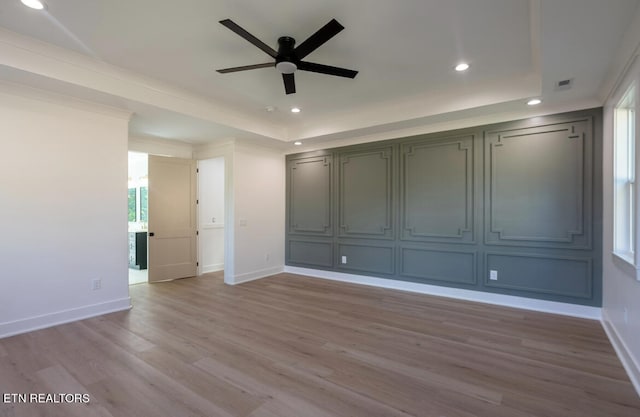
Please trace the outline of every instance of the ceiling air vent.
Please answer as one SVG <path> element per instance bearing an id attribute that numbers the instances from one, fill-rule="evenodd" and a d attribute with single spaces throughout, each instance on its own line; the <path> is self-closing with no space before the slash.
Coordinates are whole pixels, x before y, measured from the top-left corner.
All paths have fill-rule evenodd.
<path id="1" fill-rule="evenodd" d="M 564 79 L 566 80 L 561 80 L 556 82 L 555 84 L 555 88 L 553 88 L 557 91 L 562 90 L 567 90 L 571 88 L 572 87 L 573 79 Z"/>

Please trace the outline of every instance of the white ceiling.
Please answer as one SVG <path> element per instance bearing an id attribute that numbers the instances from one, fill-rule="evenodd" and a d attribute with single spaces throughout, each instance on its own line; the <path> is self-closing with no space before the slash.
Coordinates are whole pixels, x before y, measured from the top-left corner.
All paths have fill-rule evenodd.
<path id="1" fill-rule="evenodd" d="M 326 0 L 272 1 L 186 0 L 47 0 L 44 13 L 25 8 L 18 0 L 3 0 L 0 6 L 0 81 L 23 84 L 133 111 L 131 135 L 160 137 L 198 143 L 235 137 L 286 145 L 299 138 L 310 142 L 366 135 L 496 112 L 519 112 L 528 97 L 541 96 L 547 108 L 586 104 L 603 104 L 599 92 L 615 53 L 638 8 L 639 0 Z M 296 72 L 297 94 L 285 95 L 280 74 L 273 67 L 222 75 L 214 69 L 268 62 L 272 58 L 217 22 L 228 17 L 276 50 L 278 36 L 293 36 L 298 44 L 334 17 L 346 28 L 307 57 L 308 61 L 359 70 L 354 80 L 301 71 Z M 555 91 L 555 81 L 573 79 L 571 90 Z M 471 70 L 457 74 L 452 67 L 461 60 L 471 63 Z M 297 116 L 288 111 L 294 105 L 304 109 Z M 277 108 L 267 113 L 266 106 Z"/>

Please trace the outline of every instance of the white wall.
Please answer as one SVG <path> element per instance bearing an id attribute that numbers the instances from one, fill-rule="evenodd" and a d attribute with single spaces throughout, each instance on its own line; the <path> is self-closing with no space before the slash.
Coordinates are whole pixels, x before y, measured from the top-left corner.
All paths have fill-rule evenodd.
<path id="1" fill-rule="evenodd" d="M 250 147 L 236 142 L 233 155 L 233 203 L 234 217 L 233 222 L 234 236 L 234 269 L 232 280 L 225 278 L 226 283 L 236 284 L 281 272 L 284 268 L 285 190 L 285 168 L 284 155 L 280 152 L 254 146 Z"/>
<path id="2" fill-rule="evenodd" d="M 619 86 L 613 93 L 608 101 L 604 111 L 603 154 L 603 270 L 603 307 L 602 312 L 604 326 L 617 352 L 639 393 L 640 393 L 640 282 L 636 278 L 636 273 L 630 266 L 612 255 L 613 249 L 613 144 L 613 108 L 627 89 L 631 82 L 636 82 L 636 86 L 640 88 L 640 62 L 636 62 L 626 74 Z M 636 114 L 636 128 L 640 128 L 640 117 Z M 638 143 L 638 133 L 636 133 L 636 143 Z"/>
<path id="3" fill-rule="evenodd" d="M 0 232 L 0 263 L 2 267 L 0 281 L 0 337 L 113 311 L 129 308 L 127 268 L 127 135 L 129 115 L 123 112 L 68 100 L 61 97 L 14 85 L 0 85 Z M 92 291 L 92 279 L 101 279 L 101 290 Z"/>

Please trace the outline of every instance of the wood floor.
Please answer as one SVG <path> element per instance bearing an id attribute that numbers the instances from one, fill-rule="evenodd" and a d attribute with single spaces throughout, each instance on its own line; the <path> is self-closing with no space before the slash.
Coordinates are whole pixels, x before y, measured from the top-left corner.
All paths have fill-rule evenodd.
<path id="1" fill-rule="evenodd" d="M 284 274 L 234 287 L 225 286 L 216 274 L 154 285 L 141 284 L 130 287 L 134 309 L 0 340 L 0 393 L 89 393 L 90 404 L 29 404 L 0 401 L 0 416 L 101 416 L 181 417 L 192 416 L 310 417 L 346 416 L 513 417 L 640 417 L 640 401 L 598 322 L 321 280 Z"/>

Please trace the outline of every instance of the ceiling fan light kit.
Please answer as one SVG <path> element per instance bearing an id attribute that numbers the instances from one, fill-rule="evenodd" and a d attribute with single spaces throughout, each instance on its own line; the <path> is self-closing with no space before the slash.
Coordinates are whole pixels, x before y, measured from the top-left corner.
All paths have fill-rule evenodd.
<path id="1" fill-rule="evenodd" d="M 30 8 L 37 10 L 43 10 L 45 9 L 45 5 L 42 1 L 38 0 L 21 0 L 21 3 Z"/>
<path id="2" fill-rule="evenodd" d="M 288 36 L 283 36 L 278 39 L 278 51 L 276 51 L 228 18 L 219 22 L 273 58 L 275 62 L 220 69 L 216 71 L 221 74 L 270 67 L 275 67 L 282 75 L 286 94 L 292 94 L 296 92 L 294 72 L 300 70 L 355 79 L 358 71 L 305 61 L 303 59 L 345 28 L 334 19 L 321 28 L 295 48 L 295 39 Z"/>

